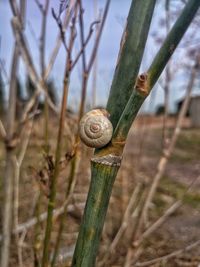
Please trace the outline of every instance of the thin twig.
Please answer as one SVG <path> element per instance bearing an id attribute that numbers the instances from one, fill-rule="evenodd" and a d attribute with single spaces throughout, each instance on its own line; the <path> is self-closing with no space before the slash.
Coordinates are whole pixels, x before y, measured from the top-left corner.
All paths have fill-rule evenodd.
<path id="1" fill-rule="evenodd" d="M 100 23 L 100 20 L 97 20 L 95 21 L 90 25 L 90 29 L 88 34 L 84 42 L 83 42 L 80 50 L 77 54 L 74 60 L 73 61 L 72 66 L 72 70 L 78 61 L 80 57 L 84 52 L 85 47 L 86 47 L 89 42 L 89 41 L 92 36 L 92 32 L 93 34 L 94 28 L 93 30 L 94 25 Z"/>
<path id="2" fill-rule="evenodd" d="M 158 164 L 158 170 L 145 200 L 141 215 L 140 214 L 139 220 L 136 231 L 135 232 L 133 240 L 135 241 L 135 245 L 137 245 L 137 240 L 138 240 L 144 226 L 144 222 L 145 222 L 150 202 L 151 202 L 154 195 L 159 182 L 163 175 L 167 164 L 170 157 L 174 149 L 178 136 L 180 133 L 182 122 L 183 119 L 187 110 L 189 103 L 190 95 L 192 90 L 196 75 L 198 67 L 199 67 L 198 58 L 197 56 L 197 61 L 191 71 L 191 74 L 187 87 L 185 99 L 179 114 L 178 118 L 171 141 L 168 148 L 166 149 L 165 153 L 161 158 Z M 155 222 L 145 233 L 145 236 L 147 233 L 147 236 L 155 231 L 167 218 L 171 213 L 172 212 L 181 205 L 181 202 L 178 201 L 178 202 L 168 209 L 164 215 Z M 134 261 L 136 261 L 139 256 L 138 250 L 134 251 L 134 253 L 133 252 L 132 249 L 129 249 L 129 253 L 127 255 L 127 260 L 129 263 L 128 267 L 129 265 L 130 267 L 130 259 L 131 259 L 133 254 L 134 254 Z M 139 244 L 141 244 L 142 238 L 138 243 Z M 190 186 L 186 191 L 189 190 Z M 140 246 L 137 248 L 140 249 Z"/>
<path id="3" fill-rule="evenodd" d="M 130 223 L 132 210 L 136 200 L 138 199 L 138 195 L 141 191 L 142 184 L 140 183 L 138 183 L 129 200 L 129 202 L 123 217 L 123 219 L 120 227 L 112 242 L 109 246 L 109 248 L 107 252 L 103 258 L 99 265 L 101 267 L 105 266 L 109 258 L 114 254 L 115 250 L 125 231 L 129 225 Z"/>
<path id="4" fill-rule="evenodd" d="M 5 61 L 4 60 L 0 58 L 0 70 L 2 70 L 2 74 L 3 73 L 6 80 L 6 84 L 9 84 L 9 77 L 5 67 L 6 65 Z"/>
<path id="5" fill-rule="evenodd" d="M 60 170 L 60 161 L 62 148 L 63 136 L 65 117 L 65 113 L 67 101 L 68 93 L 69 82 L 71 71 L 71 55 L 74 43 L 75 37 L 75 26 L 77 14 L 77 5 L 74 12 L 74 16 L 72 19 L 72 25 L 70 34 L 69 45 L 68 44 L 69 49 L 67 54 L 66 67 L 64 76 L 63 89 L 63 93 L 61 109 L 58 134 L 55 158 L 55 163 L 54 170 L 53 174 L 51 178 L 51 186 L 48 207 L 48 211 L 47 222 L 44 241 L 43 252 L 42 263 L 41 267 L 46 267 L 49 261 L 49 249 L 52 227 L 53 210 L 55 203 L 56 193 L 56 189 L 57 181 Z"/>
<path id="6" fill-rule="evenodd" d="M 148 261 L 144 262 L 140 262 L 133 265 L 132 266 L 142 267 L 146 266 L 150 266 L 155 263 L 169 260 L 170 259 L 184 253 L 189 251 L 200 245 L 200 240 L 198 240 L 196 241 L 182 249 L 177 250 L 171 253 L 161 257 Z"/>
<path id="7" fill-rule="evenodd" d="M 9 106 L 7 116 L 7 126 L 6 137 L 7 141 L 6 150 L 6 163 L 3 182 L 4 184 L 4 191 L 3 189 L 4 195 L 3 205 L 2 218 L 3 218 L 2 225 L 2 230 L 3 240 L 1 248 L 1 267 L 7 267 L 9 262 L 10 246 L 11 233 L 12 215 L 12 207 L 13 183 L 12 178 L 13 180 L 14 165 L 13 167 L 14 150 L 9 148 L 12 141 L 14 132 L 15 122 L 16 100 L 16 76 L 19 60 L 19 46 L 15 43 L 13 56 L 12 61 L 12 66 L 10 78 L 9 99 Z"/>
<path id="8" fill-rule="evenodd" d="M 132 245 L 133 245 L 134 248 L 138 248 L 137 249 L 133 251 L 135 252 L 130 254 L 134 254 L 134 255 L 133 259 L 131 256 L 131 259 L 132 263 L 136 263 L 138 259 L 142 252 L 142 247 L 141 249 L 142 242 L 155 232 L 158 228 L 166 222 L 169 217 L 170 216 L 178 209 L 183 205 L 184 198 L 193 186 L 195 183 L 200 177 L 200 176 L 198 176 L 194 179 L 193 179 L 189 186 L 187 187 L 180 200 L 177 201 L 165 211 L 163 215 L 150 226 L 148 228 L 141 236 L 138 240 L 134 241 Z"/>
<path id="9" fill-rule="evenodd" d="M 90 58 L 87 68 L 87 70 L 89 73 L 93 65 L 100 42 L 100 40 L 103 30 L 107 16 L 111 0 L 107 0 L 104 10 L 100 25 L 98 31 L 93 48 L 92 53 L 90 57 Z"/>
<path id="10" fill-rule="evenodd" d="M 21 150 L 20 151 L 19 156 L 14 158 L 14 164 L 15 168 L 14 173 L 14 186 L 13 205 L 13 223 L 14 229 L 17 229 L 18 225 L 18 219 L 19 199 L 19 182 L 21 167 L 22 163 L 26 153 L 32 130 L 33 124 L 33 120 L 32 122 L 31 120 L 30 125 L 26 126 L 28 127 L 28 131 L 25 127 L 25 132 L 27 132 L 25 136 L 22 140 Z M 18 234 L 16 234 L 16 239 L 18 246 L 18 256 L 19 266 L 23 266 L 22 262 L 21 249 L 20 245 L 19 244 L 20 242 Z"/>
<path id="11" fill-rule="evenodd" d="M 45 149 L 47 155 L 49 151 L 49 144 L 48 146 L 49 140 L 49 110 L 47 97 L 48 95 L 48 88 L 45 79 L 45 53 L 46 35 L 46 31 L 47 17 L 49 5 L 49 0 L 46 0 L 44 5 L 41 10 L 42 14 L 41 35 L 40 33 L 40 59 L 41 77 L 42 82 L 45 92 L 46 90 L 45 101 L 45 105 L 44 110 L 45 114 L 44 119 L 44 131 Z"/>
<path id="12" fill-rule="evenodd" d="M 39 0 L 35 0 L 35 2 L 37 5 L 41 13 L 42 13 L 46 12 L 44 11 L 45 9 L 41 3 L 40 4 Z"/>
<path id="13" fill-rule="evenodd" d="M 163 126 L 163 149 L 166 149 L 168 145 L 168 137 L 169 133 L 168 131 L 167 124 L 169 109 L 169 98 L 170 88 L 171 74 L 170 63 L 170 59 L 166 67 L 165 76 L 164 95 L 164 107 Z M 169 5 L 169 1 L 167 0 L 165 2 L 165 6 L 166 24 L 166 34 L 168 34 L 170 30 L 170 20 Z"/>
<path id="14" fill-rule="evenodd" d="M 2 121 L 0 119 L 0 134 L 2 139 L 5 139 L 7 134 L 6 135 L 6 131 Z"/>
<path id="15" fill-rule="evenodd" d="M 49 61 L 46 68 L 44 77 L 46 81 L 48 77 L 53 66 L 57 55 L 60 47 L 62 43 L 62 39 L 60 34 L 60 30 L 59 29 L 59 33 L 57 37 L 54 49 L 52 51 Z M 69 6 L 66 12 L 66 14 L 63 23 L 63 29 L 65 32 L 69 24 L 71 16 L 72 13 L 76 2 L 76 0 L 71 0 L 69 4 Z"/>
<path id="16" fill-rule="evenodd" d="M 94 61 L 93 75 L 92 84 L 92 106 L 94 109 L 96 102 L 96 98 L 97 82 L 97 77 L 98 61 L 98 50 Z M 95 0 L 94 1 L 94 17 L 96 20 L 98 16 L 97 12 L 98 8 L 98 4 L 97 2 L 99 1 Z M 97 39 L 98 30 L 99 31 L 98 27 L 98 23 L 95 28 L 95 33 Z M 100 17 L 100 14 L 99 15 Z"/>
<path id="17" fill-rule="evenodd" d="M 33 83 L 36 88 L 36 90 L 32 97 L 26 105 L 22 117 L 22 121 L 26 120 L 27 115 L 33 106 L 36 100 L 41 92 L 44 92 L 48 99 L 49 106 L 57 113 L 58 111 L 57 109 L 49 97 L 44 90 L 43 86 L 38 76 L 32 60 L 24 34 L 22 32 L 20 23 L 19 18 L 15 17 L 12 20 L 12 24 L 16 40 L 19 46 L 20 52 L 26 66 L 27 66 L 30 77 Z"/>
<path id="18" fill-rule="evenodd" d="M 60 223 L 56 240 L 55 250 L 54 251 L 51 264 L 51 267 L 54 267 L 57 261 L 57 259 L 59 252 L 61 238 L 63 231 L 65 221 L 68 205 L 69 202 L 72 197 L 76 183 L 77 171 L 78 170 L 77 165 L 79 165 L 79 161 L 75 160 L 75 158 L 73 158 L 71 166 L 71 169 L 68 181 L 68 184 L 65 197 L 65 201 L 66 203 L 63 214 L 62 214 L 60 219 Z"/>
<path id="19" fill-rule="evenodd" d="M 41 222 L 45 221 L 47 218 L 47 212 L 45 212 L 41 214 L 37 217 L 34 217 L 23 223 L 18 225 L 17 228 L 12 230 L 12 234 L 14 235 L 19 234 L 25 231 L 27 231 L 38 223 L 38 221 Z M 68 201 L 67 201 L 63 203 L 63 205 L 53 210 L 53 218 L 55 219 L 63 213 L 66 205 L 68 204 Z M 74 211 L 75 210 L 74 205 L 68 205 L 67 211 L 70 213 Z M 76 205 L 76 209 L 78 208 L 82 210 L 84 207 L 85 206 L 85 202 L 77 204 Z M 2 234 L 1 236 L 0 234 L 0 242 L 2 242 L 3 238 Z"/>
<path id="20" fill-rule="evenodd" d="M 142 214 L 140 225 L 141 226 L 146 220 L 148 212 L 149 206 L 152 200 L 156 190 L 159 182 L 164 173 L 166 166 L 171 155 L 174 149 L 176 142 L 181 130 L 182 122 L 185 116 L 189 104 L 190 96 L 196 76 L 197 71 L 198 67 L 198 61 L 199 59 L 197 57 L 197 61 L 194 65 L 191 71 L 191 74 L 187 87 L 185 99 L 179 114 L 178 118 L 170 143 L 168 147 L 165 151 L 158 164 L 158 170 L 156 175 L 153 181 L 146 200 Z"/>
<path id="21" fill-rule="evenodd" d="M 53 8 L 52 9 L 52 15 L 56 22 L 60 31 L 60 33 L 61 39 L 65 48 L 66 52 L 69 52 L 69 49 L 67 45 L 65 35 L 65 31 L 63 27 L 62 22 L 59 15 L 57 16 Z"/>
<path id="22" fill-rule="evenodd" d="M 84 111 L 85 105 L 87 86 L 87 85 L 91 69 L 95 60 L 96 54 L 99 46 L 100 40 L 105 22 L 107 17 L 108 12 L 110 3 L 110 0 L 107 0 L 104 10 L 103 15 L 100 26 L 99 27 L 98 32 L 96 35 L 95 41 L 93 47 L 92 52 L 90 56 L 88 64 L 86 61 L 85 48 L 84 25 L 83 16 L 82 0 L 79 0 L 80 12 L 79 19 L 79 23 L 81 35 L 81 41 L 82 55 L 83 75 L 81 95 L 81 101 L 79 109 L 79 121 L 82 116 Z M 87 35 L 90 36 L 90 35 L 91 34 Z"/>

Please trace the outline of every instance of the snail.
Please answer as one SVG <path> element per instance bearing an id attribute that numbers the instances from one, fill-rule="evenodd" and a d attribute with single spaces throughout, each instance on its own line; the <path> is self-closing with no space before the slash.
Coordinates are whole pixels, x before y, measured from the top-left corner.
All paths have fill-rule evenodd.
<path id="1" fill-rule="evenodd" d="M 94 109 L 85 114 L 80 121 L 79 127 L 79 131 L 80 137 L 83 143 L 90 147 L 96 148 L 100 148 L 104 146 L 109 143 L 112 137 L 113 132 L 113 128 L 112 124 L 109 119 L 109 114 L 106 110 L 102 109 Z"/>

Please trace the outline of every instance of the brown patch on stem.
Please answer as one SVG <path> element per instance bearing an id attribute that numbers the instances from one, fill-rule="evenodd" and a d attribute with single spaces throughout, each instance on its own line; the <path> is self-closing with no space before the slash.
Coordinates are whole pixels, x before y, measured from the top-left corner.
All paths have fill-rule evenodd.
<path id="1" fill-rule="evenodd" d="M 135 89 L 142 95 L 146 97 L 149 93 L 148 86 L 148 77 L 147 73 L 142 73 L 144 74 L 140 74 L 137 79 L 136 82 Z"/>

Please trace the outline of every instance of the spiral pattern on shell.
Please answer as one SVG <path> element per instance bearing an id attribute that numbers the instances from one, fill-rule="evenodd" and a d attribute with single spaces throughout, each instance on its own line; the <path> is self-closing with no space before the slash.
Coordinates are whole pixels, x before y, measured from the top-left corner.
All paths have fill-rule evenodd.
<path id="1" fill-rule="evenodd" d="M 81 139 L 87 146 L 95 148 L 100 148 L 104 146 L 109 143 L 112 137 L 113 131 L 113 127 L 109 119 L 108 118 L 108 114 L 106 110 L 96 109 L 97 110 L 93 109 L 95 110 L 90 111 L 84 115 L 80 121 L 79 128 L 80 137 Z"/>

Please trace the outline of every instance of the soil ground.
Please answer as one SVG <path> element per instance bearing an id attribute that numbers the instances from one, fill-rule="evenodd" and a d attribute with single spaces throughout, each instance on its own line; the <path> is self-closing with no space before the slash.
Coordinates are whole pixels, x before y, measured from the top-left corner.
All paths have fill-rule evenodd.
<path id="1" fill-rule="evenodd" d="M 143 262 L 160 257 L 185 247 L 200 239 L 200 129 L 191 129 L 190 122 L 187 118 L 184 122 L 183 129 L 177 141 L 176 147 L 170 159 L 150 209 L 152 215 L 150 220 L 154 221 L 158 217 L 177 200 L 183 197 L 183 205 L 152 235 L 144 242 L 144 250 L 138 261 Z M 138 179 L 143 179 L 149 184 L 157 172 L 157 165 L 162 153 L 163 136 L 162 117 L 143 116 L 138 118 L 131 129 L 123 156 L 123 162 L 114 186 L 102 239 L 100 251 L 100 256 L 112 240 L 120 225 L 125 207 Z M 41 129 L 43 121 L 40 117 L 35 124 L 26 155 L 23 164 L 20 177 L 19 224 L 26 222 L 38 214 L 45 212 L 48 200 L 48 174 L 45 168 L 46 162 L 43 151 L 43 133 Z M 65 218 L 65 222 L 61 245 L 61 253 L 65 250 L 70 256 L 75 243 L 88 190 L 90 179 L 90 158 L 92 151 L 81 144 L 81 160 L 76 174 L 77 182 L 73 196 L 70 200 L 68 212 Z M 43 222 L 19 234 L 23 244 L 21 248 L 24 266 L 33 267 L 34 255 L 33 245 L 39 257 L 41 256 L 45 226 Z M 58 184 L 56 208 L 63 204 L 71 164 L 65 165 L 65 154 L 70 151 L 71 138 L 68 130 L 75 127 L 75 119 L 70 118 L 66 129 L 63 147 L 63 162 Z M 161 266 L 174 267 L 181 266 L 200 267 L 200 245 L 195 248 L 174 257 L 168 260 L 147 265 L 156 267 Z M 50 133 L 50 153 L 54 156 L 57 130 L 57 122 L 53 120 Z M 18 266 L 16 239 L 13 237 L 10 266 Z M 112 266 L 123 267 L 124 253 L 123 246 L 119 246 L 118 256 Z M 54 247 L 59 224 L 60 216 L 54 220 L 51 248 Z M 170 118 L 168 121 L 167 134 L 169 141 L 177 118 Z M 1 166 L 1 175 L 5 164 L 3 145 L 0 150 Z M 188 192 L 184 194 L 190 184 L 195 180 L 195 182 Z M 42 170 L 43 182 L 37 173 Z"/>

